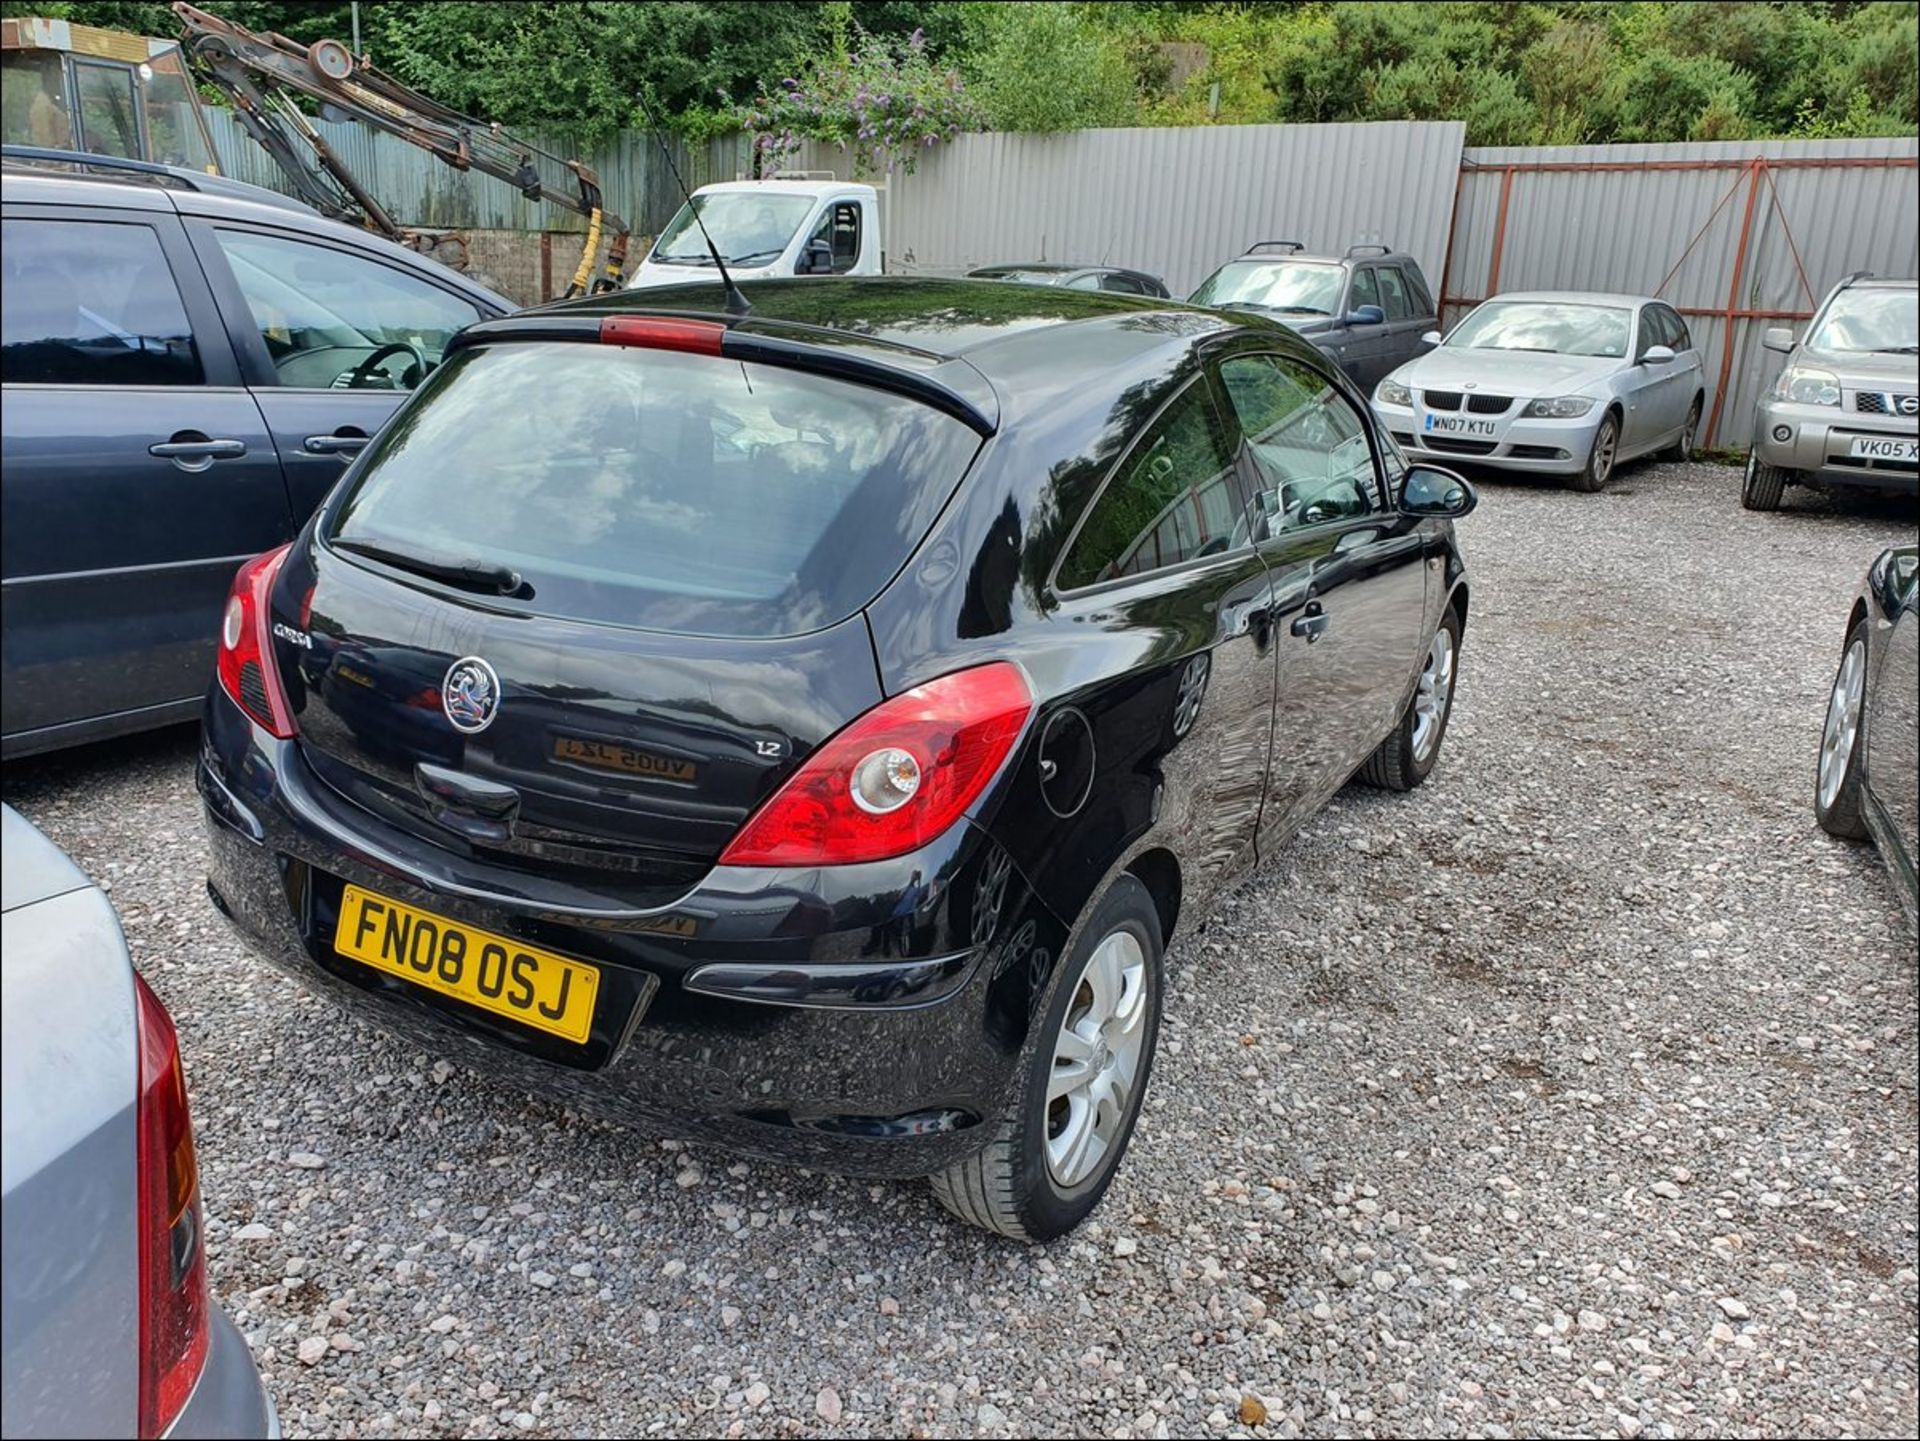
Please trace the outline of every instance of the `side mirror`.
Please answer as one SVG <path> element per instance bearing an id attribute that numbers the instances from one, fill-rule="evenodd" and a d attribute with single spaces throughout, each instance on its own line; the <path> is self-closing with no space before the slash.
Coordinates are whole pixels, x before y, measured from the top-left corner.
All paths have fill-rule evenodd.
<path id="1" fill-rule="evenodd" d="M 1768 350 L 1783 353 L 1791 352 L 1794 344 L 1793 331 L 1788 327 L 1771 327 L 1763 332 L 1762 341 L 1763 347 Z"/>
<path id="2" fill-rule="evenodd" d="M 801 274 L 822 274 L 831 273 L 833 269 L 833 256 L 831 244 L 824 240 L 814 240 L 807 242 L 795 272 Z"/>
<path id="3" fill-rule="evenodd" d="M 1642 357 L 1642 362 L 1649 364 L 1662 364 L 1670 362 L 1675 359 L 1675 353 L 1670 347 L 1660 344 L 1656 344 L 1647 348 Z"/>
<path id="4" fill-rule="evenodd" d="M 1443 339 L 1442 333 L 1436 329 L 1424 333 L 1420 338 L 1420 342 L 1423 346 L 1432 347 L 1440 345 Z"/>
<path id="5" fill-rule="evenodd" d="M 1408 471 L 1402 489 L 1399 507 L 1401 513 L 1409 516 L 1456 518 L 1469 514 L 1478 504 L 1477 492 L 1467 480 L 1451 471 L 1427 465 L 1416 465 Z"/>
<path id="6" fill-rule="evenodd" d="M 1379 305 L 1363 304 L 1349 311 L 1342 319 L 1348 326 L 1384 324 L 1385 319 L 1384 310 Z"/>

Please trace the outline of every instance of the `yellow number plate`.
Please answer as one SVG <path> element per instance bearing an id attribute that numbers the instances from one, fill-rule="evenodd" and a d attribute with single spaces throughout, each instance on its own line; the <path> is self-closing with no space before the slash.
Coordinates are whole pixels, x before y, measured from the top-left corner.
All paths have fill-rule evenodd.
<path id="1" fill-rule="evenodd" d="M 593 967 L 501 936 L 433 915 L 348 885 L 344 891 L 334 943 L 337 952 L 380 970 L 477 1007 L 577 1043 L 588 1040 L 600 973 Z"/>

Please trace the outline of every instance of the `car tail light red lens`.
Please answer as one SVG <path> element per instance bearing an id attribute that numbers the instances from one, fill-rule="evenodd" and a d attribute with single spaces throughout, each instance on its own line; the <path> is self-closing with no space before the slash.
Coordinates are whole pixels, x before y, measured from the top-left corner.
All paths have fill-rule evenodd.
<path id="1" fill-rule="evenodd" d="M 669 350 L 716 356 L 720 355 L 726 326 L 713 322 L 642 316 L 614 316 L 603 319 L 599 334 L 601 343 Z"/>
<path id="2" fill-rule="evenodd" d="M 944 832 L 976 801 L 1000 769 L 1032 713 L 1032 695 L 1022 672 L 1011 663 L 997 662 L 938 678 L 887 700 L 826 741 L 750 819 L 721 856 L 722 865 L 761 866 L 844 864 L 885 859 L 912 851 Z"/>
<path id="3" fill-rule="evenodd" d="M 295 728 L 280 680 L 270 640 L 268 597 L 275 577 L 291 546 L 282 546 L 242 565 L 232 584 L 222 622 L 216 669 L 222 688 L 253 720 L 281 740 L 293 737 Z"/>
<path id="4" fill-rule="evenodd" d="M 195 1147 L 176 1033 L 169 1015 L 145 982 L 135 975 L 138 1044 L 137 1167 L 140 1287 L 139 1436 L 159 1437 L 173 1424 L 201 1375 L 209 1345 L 209 1309 Z"/>

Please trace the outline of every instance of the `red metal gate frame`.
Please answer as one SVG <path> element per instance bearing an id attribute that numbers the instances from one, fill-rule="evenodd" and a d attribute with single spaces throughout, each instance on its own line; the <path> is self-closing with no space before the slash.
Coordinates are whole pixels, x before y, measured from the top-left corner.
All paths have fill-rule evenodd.
<path id="1" fill-rule="evenodd" d="M 1757 320 L 1802 321 L 1811 319 L 1818 301 L 1810 285 L 1788 218 L 1772 180 L 1772 171 L 1791 170 L 1916 168 L 1916 158 L 1896 156 L 1779 158 L 1756 155 L 1751 157 L 1676 161 L 1543 161 L 1461 166 L 1461 180 L 1471 173 L 1499 170 L 1502 177 L 1493 241 L 1483 296 L 1448 294 L 1461 195 L 1457 185 L 1443 268 L 1440 305 L 1443 323 L 1447 306 L 1472 307 L 1497 294 L 1516 174 L 1688 171 L 1739 172 L 1662 281 L 1656 295 L 1663 290 L 1744 183 L 1748 191 L 1725 306 L 1674 306 L 1683 315 L 1724 320 L 1718 381 L 1713 410 L 1701 444 L 1711 447 L 1717 435 L 1736 349 L 1736 322 Z M 1739 300 L 1763 180 L 1770 191 L 1772 206 L 1786 237 L 1809 309 L 1743 309 Z"/>

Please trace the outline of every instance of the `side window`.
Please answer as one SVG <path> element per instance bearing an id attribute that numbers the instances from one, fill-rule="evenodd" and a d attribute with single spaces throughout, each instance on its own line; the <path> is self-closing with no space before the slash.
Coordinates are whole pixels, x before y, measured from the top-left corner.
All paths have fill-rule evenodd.
<path id="1" fill-rule="evenodd" d="M 1678 353 L 1693 349 L 1693 342 L 1684 320 L 1677 312 L 1664 305 L 1661 309 L 1668 336 L 1666 343 Z"/>
<path id="2" fill-rule="evenodd" d="M 1431 293 L 1417 265 L 1407 262 L 1400 267 L 1398 272 L 1404 280 L 1415 308 L 1414 314 L 1420 316 L 1436 315 Z"/>
<path id="3" fill-rule="evenodd" d="M 1372 267 L 1361 267 L 1353 273 L 1347 310 L 1350 312 L 1364 305 L 1380 306 L 1379 290 Z"/>
<path id="4" fill-rule="evenodd" d="M 5 77 L 0 96 L 4 98 L 3 125 L 0 135 L 5 143 L 64 149 L 75 149 L 68 107 L 62 58 L 59 52 L 9 49 L 0 53 L 0 74 Z"/>
<path id="5" fill-rule="evenodd" d="M 1641 308 L 1639 326 L 1634 351 L 1635 360 L 1641 359 L 1652 346 L 1669 344 L 1662 315 L 1658 306 L 1650 305 Z"/>
<path id="6" fill-rule="evenodd" d="M 858 205 L 842 201 L 831 206 L 821 220 L 809 242 L 809 246 L 816 242 L 827 242 L 832 253 L 831 273 L 839 274 L 851 271 L 858 262 L 860 251 L 860 211 Z"/>
<path id="7" fill-rule="evenodd" d="M 1071 277 L 1063 283 L 1062 288 L 1067 288 L 1086 291 L 1094 291 L 1102 288 L 1102 278 L 1096 273 L 1088 273 Z"/>
<path id="8" fill-rule="evenodd" d="M 1219 371 L 1263 485 L 1256 502 L 1270 534 L 1370 514 L 1381 508 L 1372 452 L 1364 425 L 1350 405 L 1319 374 L 1295 361 L 1269 356 L 1242 356 L 1223 362 Z"/>
<path id="9" fill-rule="evenodd" d="M 75 84 L 79 104 L 83 147 L 88 153 L 134 158 L 141 157 L 139 121 L 136 106 L 133 70 L 129 66 L 76 59 L 74 63 Z"/>
<path id="10" fill-rule="evenodd" d="M 0 229 L 0 377 L 6 383 L 139 386 L 189 386 L 203 383 L 203 369 L 185 309 L 156 231 L 146 224 L 7 219 Z"/>
<path id="11" fill-rule="evenodd" d="M 217 235 L 269 353 L 281 386 L 304 388 L 413 389 L 439 361 L 452 334 L 480 317 L 475 305 L 384 263 L 317 244 L 249 231 L 217 229 Z"/>
<path id="12" fill-rule="evenodd" d="M 1189 384 L 1135 442 L 1089 510 L 1056 575 L 1060 588 L 1069 590 L 1125 576 L 1144 574 L 1229 548 L 1242 514 L 1229 437 L 1204 382 Z"/>
<path id="13" fill-rule="evenodd" d="M 1387 265 L 1376 268 L 1382 304 L 1389 322 L 1409 319 L 1415 314 L 1405 281 L 1399 269 Z"/>

